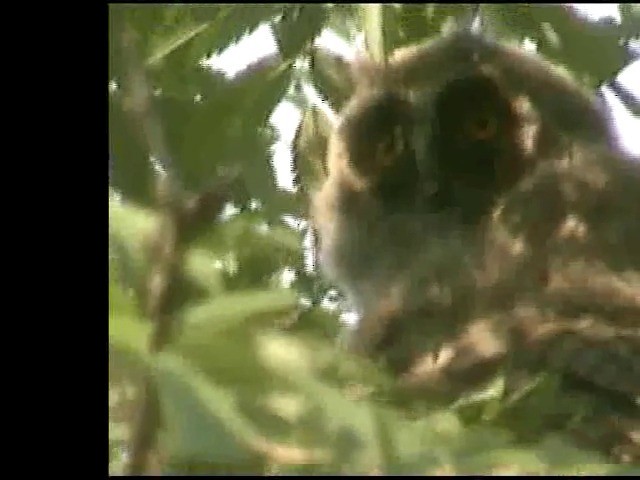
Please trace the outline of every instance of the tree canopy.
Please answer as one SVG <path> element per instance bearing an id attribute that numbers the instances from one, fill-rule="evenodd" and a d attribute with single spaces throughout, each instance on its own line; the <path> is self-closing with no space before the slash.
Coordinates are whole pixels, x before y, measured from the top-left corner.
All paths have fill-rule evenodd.
<path id="1" fill-rule="evenodd" d="M 109 9 L 109 107 L 110 189 L 109 220 L 109 417 L 110 472 L 306 474 L 450 474 L 493 473 L 534 474 L 611 474 L 632 471 L 576 446 L 560 433 L 548 432 L 544 419 L 559 414 L 574 422 L 589 406 L 587 399 L 554 397 L 557 379 L 543 374 L 517 396 L 506 397 L 501 379 L 445 408 L 424 405 L 407 412 L 384 395 L 391 381 L 377 366 L 348 355 L 339 348 L 344 328 L 337 318 L 346 308 L 340 296 L 308 264 L 307 193 L 323 178 L 326 141 L 337 112 L 351 93 L 348 61 L 314 42 L 327 29 L 352 45 L 361 34 L 368 54 L 380 60 L 396 48 L 429 39 L 470 18 L 475 6 L 466 4 L 322 4 L 188 5 L 114 4 Z M 585 22 L 561 4 L 481 4 L 482 27 L 504 41 L 533 42 L 541 54 L 567 67 L 579 81 L 593 89 L 614 77 L 628 59 L 622 41 L 640 34 L 640 11 L 634 3 L 621 6 L 621 22 Z M 302 111 L 291 166 L 296 179 L 294 192 L 278 188 L 271 163 L 277 134 L 268 120 L 275 107 L 285 99 Z M 257 60 L 231 78 L 206 66 L 204 61 L 265 24 L 273 30 L 279 52 Z M 513 421 L 542 434 L 530 443 L 517 442 L 503 425 Z M 324 105 L 307 92 L 316 91 Z"/>

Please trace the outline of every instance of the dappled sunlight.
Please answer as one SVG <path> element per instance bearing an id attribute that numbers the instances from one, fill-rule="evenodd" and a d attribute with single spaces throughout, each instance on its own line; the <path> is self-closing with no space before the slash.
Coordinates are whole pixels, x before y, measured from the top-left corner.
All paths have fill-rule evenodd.
<path id="1" fill-rule="evenodd" d="M 640 60 L 623 68 L 622 50 L 616 43 L 635 16 L 613 4 L 576 5 L 576 16 L 560 5 L 376 4 L 114 4 L 109 7 L 108 105 L 109 109 L 109 474 L 114 475 L 195 475 L 624 474 L 637 468 L 640 454 L 636 408 L 640 401 L 638 324 L 640 296 L 640 169 L 605 146 L 607 113 L 625 151 L 640 153 L 640 125 L 627 109 L 629 96 L 607 80 L 620 68 L 617 80 L 637 101 Z M 604 85 L 597 110 L 577 83 L 595 88 Z M 596 26 L 581 20 L 586 11 L 588 18 L 610 17 Z M 480 37 L 452 31 L 471 26 Z M 369 61 L 395 53 L 387 63 Z"/>

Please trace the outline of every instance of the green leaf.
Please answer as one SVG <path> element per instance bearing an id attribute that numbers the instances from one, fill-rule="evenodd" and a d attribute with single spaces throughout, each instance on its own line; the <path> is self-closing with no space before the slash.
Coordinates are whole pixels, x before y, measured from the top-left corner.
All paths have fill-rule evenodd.
<path id="1" fill-rule="evenodd" d="M 459 25 L 461 20 L 466 17 L 475 6 L 468 4 L 457 4 L 436 3 L 427 5 L 427 13 L 432 31 L 431 35 L 445 33 L 451 25 Z"/>
<path id="2" fill-rule="evenodd" d="M 175 166 L 186 187 L 196 191 L 207 187 L 221 169 L 239 169 L 252 197 L 264 199 L 275 186 L 268 159 L 268 149 L 271 137 L 265 125 L 269 114 L 285 92 L 289 81 L 288 70 L 267 68 L 236 81 L 211 82 L 198 93 L 203 97 L 198 103 L 191 99 L 161 96 L 157 101 L 170 151 L 174 158 Z"/>
<path id="3" fill-rule="evenodd" d="M 640 4 L 632 3 L 626 4 L 624 3 L 619 5 L 619 7 L 621 18 L 621 23 L 620 27 L 626 38 L 640 37 Z"/>
<path id="4" fill-rule="evenodd" d="M 147 339 L 150 332 L 150 326 L 140 320 L 139 299 L 135 298 L 131 289 L 124 287 L 120 280 L 119 269 L 114 259 L 110 258 L 109 273 L 109 343 L 113 346 L 145 358 L 147 349 Z M 119 206 L 114 206 L 117 210 Z"/>
<path id="5" fill-rule="evenodd" d="M 110 268 L 109 289 L 109 312 L 110 316 L 134 316 L 139 313 L 135 298 L 133 297 L 132 292 L 126 290 L 121 284 L 116 277 L 115 272 L 113 267 Z"/>
<path id="6" fill-rule="evenodd" d="M 117 78 L 122 78 L 124 71 L 124 60 L 122 54 L 121 41 L 121 37 L 124 25 L 124 18 L 122 9 L 114 8 L 116 5 L 110 5 L 108 16 L 108 70 L 109 80 Z"/>
<path id="7" fill-rule="evenodd" d="M 260 315 L 277 315 L 294 309 L 297 302 L 295 291 L 288 289 L 274 289 L 272 290 L 242 291 L 225 294 L 200 305 L 186 309 L 182 316 L 185 323 L 192 326 L 200 324 L 217 331 L 221 331 L 239 324 L 244 321 Z"/>
<path id="8" fill-rule="evenodd" d="M 280 225 L 267 225 L 260 217 L 265 216 L 261 211 L 259 217 L 251 212 L 244 212 L 221 225 L 210 238 L 203 238 L 199 245 L 208 247 L 217 252 L 220 259 L 224 259 L 225 268 L 222 272 L 226 288 L 232 290 L 262 288 L 277 285 L 283 266 L 295 264 L 301 252 L 301 243 L 299 234 L 288 226 Z"/>
<path id="9" fill-rule="evenodd" d="M 387 442 L 394 445 L 394 458 L 389 458 L 388 461 L 386 474 L 418 474 L 437 473 L 451 469 L 455 461 L 452 450 L 453 444 L 457 439 L 464 436 L 465 430 L 455 415 L 449 412 L 435 412 L 413 421 L 403 418 L 394 412 L 386 414 L 385 422 L 388 438 Z"/>
<path id="10" fill-rule="evenodd" d="M 148 266 L 148 243 L 157 222 L 157 215 L 150 210 L 136 206 L 128 201 L 118 201 L 109 200 L 109 226 L 110 260 L 114 266 L 114 278 L 118 278 L 122 285 L 135 291 L 138 303 L 142 300 Z"/>
<path id="11" fill-rule="evenodd" d="M 184 259 L 184 266 L 186 277 L 192 281 L 198 287 L 214 295 L 220 294 L 225 290 L 225 286 L 223 272 L 218 266 L 221 257 L 207 250 L 193 248 L 186 252 Z"/>
<path id="12" fill-rule="evenodd" d="M 616 74 L 623 65 L 625 59 L 624 50 L 619 41 L 623 32 L 619 26 L 593 24 L 577 18 L 563 5 L 540 4 L 502 5 L 483 5 L 483 11 L 501 34 L 520 40 L 528 37 L 536 42 L 540 53 L 566 66 L 581 79 L 586 80 L 594 87 Z M 597 63 L 592 60 L 598 58 Z"/>
<path id="13" fill-rule="evenodd" d="M 142 54 L 147 66 L 158 66 L 171 57 L 176 55 L 184 57 L 184 65 L 193 65 L 212 53 L 228 46 L 238 40 L 245 34 L 255 29 L 259 24 L 272 18 L 282 8 L 272 4 L 260 5 L 125 5 L 111 6 L 111 10 L 116 18 L 124 18 L 141 37 Z"/>
<path id="14" fill-rule="evenodd" d="M 340 3 L 330 5 L 328 9 L 329 14 L 329 18 L 327 22 L 327 27 L 344 40 L 349 43 L 353 43 L 359 28 L 359 23 L 360 19 L 358 15 L 359 5 L 353 4 Z"/>
<path id="15" fill-rule="evenodd" d="M 579 75 L 587 75 L 594 79 L 593 87 L 613 77 L 623 67 L 625 60 L 624 48 L 620 44 L 621 32 L 618 27 L 593 24 L 578 20 L 564 7 L 559 5 L 545 6 L 536 5 L 532 7 L 532 15 L 541 25 L 549 24 L 560 38 L 560 48 L 556 48 L 548 42 L 541 41 L 539 45 L 540 53 L 556 59 L 567 66 L 575 73 Z M 597 63 L 592 60 L 598 58 Z"/>
<path id="16" fill-rule="evenodd" d="M 257 329 L 272 325 L 287 314 L 292 314 L 296 302 L 294 291 L 269 291 L 245 292 L 238 294 L 228 294 L 213 300 L 207 304 L 196 307 L 187 308 L 183 311 L 180 336 L 172 348 L 218 382 L 248 389 L 253 392 L 261 390 L 270 380 L 256 355 L 251 333 Z"/>
<path id="17" fill-rule="evenodd" d="M 376 435 L 373 411 L 376 407 L 370 403 L 350 400 L 344 396 L 343 392 L 309 376 L 297 375 L 290 378 L 293 384 L 306 394 L 308 399 L 313 400 L 316 406 L 315 418 L 322 425 L 322 429 L 316 427 L 313 432 L 317 444 L 331 446 L 333 451 L 333 458 L 339 473 L 346 474 L 361 474 L 372 473 L 382 467 L 382 460 Z"/>
<path id="18" fill-rule="evenodd" d="M 364 29 L 365 41 L 367 51 L 371 59 L 382 64 L 385 61 L 387 52 L 385 50 L 385 32 L 384 15 L 383 8 L 386 6 L 382 4 L 366 4 L 361 6 Z"/>
<path id="19" fill-rule="evenodd" d="M 440 32 L 434 29 L 430 19 L 428 7 L 423 4 L 403 4 L 400 10 L 398 20 L 403 42 L 405 44 L 411 44 L 420 42 Z"/>
<path id="20" fill-rule="evenodd" d="M 353 83 L 351 77 L 350 65 L 341 57 L 323 50 L 319 48 L 315 48 L 312 52 L 311 59 L 311 71 L 313 78 L 314 85 L 320 94 L 329 101 L 329 103 L 335 110 L 339 111 L 347 99 L 353 92 Z"/>
<path id="21" fill-rule="evenodd" d="M 143 275 L 137 258 L 133 253 L 134 249 L 130 249 L 123 236 L 116 235 L 110 227 L 109 250 L 109 309 L 110 315 L 139 316 L 140 295 Z M 110 200 L 110 213 L 114 210 L 119 211 L 121 206 Z"/>
<path id="22" fill-rule="evenodd" d="M 240 250 L 244 248 L 265 248 L 285 251 L 295 255 L 300 252 L 300 240 L 298 232 L 285 225 L 266 225 L 264 219 L 264 213 L 260 211 L 250 211 L 246 210 L 219 224 L 218 228 L 214 229 L 211 235 L 203 237 L 198 243 L 200 247 L 208 249 L 220 254 L 226 253 L 232 250 Z"/>
<path id="23" fill-rule="evenodd" d="M 157 108 L 174 166 L 187 188 L 196 191 L 206 188 L 220 169 L 242 166 L 251 195 L 258 198 L 273 196 L 273 178 L 269 167 L 267 150 L 271 140 L 266 123 L 268 115 L 286 90 L 289 80 L 286 68 L 267 68 L 233 81 L 228 81 L 212 73 L 208 73 L 196 64 L 202 59 L 202 45 L 197 54 L 192 51 L 193 43 L 203 35 L 212 35 L 211 28 L 228 40 L 235 38 L 257 25 L 257 21 L 272 17 L 277 12 L 273 6 L 248 8 L 240 5 L 214 9 L 180 5 L 175 6 L 133 7 L 122 9 L 127 19 L 143 37 L 144 53 L 153 67 L 149 73 L 153 88 L 159 89 L 160 96 L 156 98 Z M 113 184 L 129 197 L 148 202 L 153 176 L 140 126 L 131 123 L 121 111 L 118 96 L 114 94 L 111 100 L 110 128 L 112 155 L 115 159 Z M 202 101 L 193 100 L 197 94 Z"/>
<path id="24" fill-rule="evenodd" d="M 127 198 L 145 205 L 150 205 L 153 199 L 152 195 L 154 176 L 149 159 L 149 153 L 140 129 L 122 109 L 122 94 L 118 91 L 109 95 L 109 151 L 110 161 L 112 165 L 110 175 L 110 184 L 118 189 Z"/>
<path id="25" fill-rule="evenodd" d="M 300 5 L 286 5 L 280 21 L 275 26 L 275 33 L 277 37 L 281 55 L 286 61 L 297 57 L 304 48 L 310 45 L 323 28 L 328 18 L 327 6 L 323 4 L 304 4 Z"/>
<path id="26" fill-rule="evenodd" d="M 256 337 L 256 350 L 261 363 L 271 370 L 279 372 L 283 376 L 295 376 L 299 375 L 306 376 L 310 375 L 329 359 L 324 358 L 324 362 L 318 358 L 318 352 L 311 352 L 302 340 L 290 335 L 286 335 L 274 333 L 265 333 Z"/>
<path id="27" fill-rule="evenodd" d="M 365 43 L 370 57 L 378 62 L 384 62 L 391 52 L 409 41 L 404 33 L 402 26 L 404 21 L 406 21 L 405 13 L 401 4 L 368 4 L 361 6 L 362 10 L 365 38 Z"/>
<path id="28" fill-rule="evenodd" d="M 138 206 L 133 203 L 125 201 L 117 201 L 109 200 L 109 225 L 111 233 L 124 241 L 128 240 L 131 244 L 131 249 L 141 249 L 144 243 L 143 238 L 150 234 L 157 224 L 158 219 L 156 214 L 153 210 Z"/>
<path id="29" fill-rule="evenodd" d="M 268 231 L 264 233 L 264 238 L 270 242 L 273 247 L 279 247 L 288 251 L 291 253 L 296 254 L 300 253 L 301 247 L 301 242 L 299 233 L 287 226 L 277 225 L 270 226 Z"/>
<path id="30" fill-rule="evenodd" d="M 141 385 L 152 363 L 148 350 L 150 330 L 150 325 L 142 322 L 138 317 L 113 314 L 109 318 L 109 382 L 125 382 Z"/>
<path id="31" fill-rule="evenodd" d="M 613 466 L 607 464 L 606 459 L 601 455 L 597 453 L 580 449 L 568 443 L 566 438 L 558 436 L 549 436 L 537 445 L 538 457 L 550 466 L 554 472 L 570 474 L 604 474 Z"/>
<path id="32" fill-rule="evenodd" d="M 246 395 L 256 395 L 264 390 L 272 381 L 260 363 L 255 353 L 252 340 L 251 332 L 246 329 L 237 328 L 220 331 L 216 329 L 214 325 L 196 327 L 186 326 L 171 350 L 179 354 L 206 375 L 218 383 L 232 387 Z"/>
<path id="33" fill-rule="evenodd" d="M 199 35 L 205 32 L 209 28 L 211 28 L 211 24 L 205 21 L 201 21 L 185 16 L 184 20 L 179 24 L 174 26 L 174 30 L 165 34 L 162 38 L 157 39 L 152 46 L 145 61 L 146 67 L 152 67 L 160 63 L 169 55 Z"/>
<path id="34" fill-rule="evenodd" d="M 342 326 L 339 321 L 337 314 L 330 312 L 325 309 L 318 307 L 305 309 L 298 317 L 297 321 L 287 329 L 288 331 L 312 334 L 318 338 L 334 340 L 338 337 Z M 301 289 L 301 285 L 297 283 L 296 287 L 299 292 Z"/>
<path id="35" fill-rule="evenodd" d="M 349 356 L 340 352 L 332 343 L 319 341 L 309 336 L 291 335 L 272 332 L 262 332 L 255 337 L 258 361 L 269 371 L 269 376 L 286 380 L 287 384 L 304 394 L 307 404 L 307 415 L 296 422 L 296 428 L 302 429 L 305 441 L 312 445 L 330 445 L 332 452 L 332 463 L 326 466 L 328 473 L 371 473 L 383 466 L 383 457 L 377 436 L 376 417 L 379 407 L 372 402 L 368 402 L 364 396 L 359 399 L 347 393 L 350 389 L 357 391 L 357 385 L 349 384 L 347 390 L 342 383 L 329 378 L 333 368 L 354 362 Z"/>
<path id="36" fill-rule="evenodd" d="M 238 411 L 257 419 L 264 415 L 262 411 L 276 392 L 289 391 L 303 393 L 302 411 L 287 420 L 296 431 L 297 444 L 305 448 L 330 447 L 333 451 L 335 471 L 343 471 L 355 473 L 371 471 L 371 466 L 379 463 L 379 453 L 369 409 L 373 406 L 346 398 L 341 388 L 328 385 L 317 377 L 330 363 L 339 361 L 334 348 L 321 347 L 321 343 L 288 335 L 265 331 L 255 336 L 255 344 L 246 330 L 227 330 L 216 333 L 186 328 L 178 346 L 179 350 L 210 378 L 233 389 L 242 405 L 237 404 Z M 278 435 L 278 430 L 273 422 L 267 422 L 263 419 L 260 423 L 271 435 Z M 235 412 L 225 414 L 234 417 Z"/>
<path id="37" fill-rule="evenodd" d="M 545 463 L 540 459 L 539 455 L 536 451 L 514 448 L 499 448 L 489 449 L 485 446 L 480 446 L 480 444 L 476 444 L 468 450 L 473 453 L 469 457 L 459 459 L 456 470 L 461 474 L 472 474 L 479 471 L 484 473 L 507 474 L 541 474 L 545 472 Z"/>
<path id="38" fill-rule="evenodd" d="M 533 16 L 532 11 L 533 5 L 529 4 L 515 4 L 511 5 L 495 4 L 487 4 L 482 6 L 482 14 L 485 20 L 500 37 L 505 38 L 514 39 L 521 41 L 525 38 L 529 38 L 536 41 L 539 36 L 540 30 L 540 25 Z"/>
<path id="39" fill-rule="evenodd" d="M 240 411 L 233 391 L 217 385 L 196 371 L 185 361 L 173 355 L 160 354 L 157 365 L 157 380 L 164 422 L 163 445 L 173 461 L 195 463 L 213 463 L 225 465 L 251 464 L 255 455 L 250 451 L 249 446 L 258 434 Z"/>
<path id="40" fill-rule="evenodd" d="M 234 43 L 239 40 L 245 35 L 254 30 L 261 24 L 270 20 L 282 12 L 284 5 L 280 4 L 237 4 L 235 5 L 225 5 L 223 13 L 216 17 L 216 33 L 215 37 L 211 38 L 211 47 L 213 51 L 217 51 Z"/>
<path id="41" fill-rule="evenodd" d="M 262 432 L 263 425 L 258 427 L 253 414 L 249 414 L 237 389 L 230 389 L 213 382 L 193 369 L 189 364 L 175 357 L 163 355 L 159 363 L 158 375 L 163 403 L 168 413 L 168 428 L 165 443 L 172 457 L 180 459 L 184 462 L 211 465 L 208 473 L 224 473 L 229 470 L 235 473 L 258 473 L 263 468 L 262 457 L 274 462 L 320 464 L 326 457 L 326 449 L 301 447 L 301 442 L 274 442 L 273 435 L 265 436 Z M 260 402 L 254 391 L 251 396 L 253 409 L 265 409 L 277 397 L 282 398 L 283 391 L 274 391 L 270 401 Z"/>

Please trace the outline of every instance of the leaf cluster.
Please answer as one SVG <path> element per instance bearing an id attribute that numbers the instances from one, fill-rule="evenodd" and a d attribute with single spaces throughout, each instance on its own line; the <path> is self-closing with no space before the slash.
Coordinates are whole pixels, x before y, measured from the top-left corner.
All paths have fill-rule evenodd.
<path id="1" fill-rule="evenodd" d="M 350 43 L 364 31 L 367 47 L 383 56 L 392 49 L 432 37 L 467 15 L 469 6 L 453 4 L 362 6 L 337 4 L 265 5 L 121 5 L 109 7 L 109 115 L 110 183 L 113 193 L 109 208 L 110 472 L 122 473 L 130 447 L 137 394 L 146 375 L 157 383 L 162 419 L 157 461 L 163 473 L 385 474 L 557 473 L 574 474 L 623 473 L 592 452 L 582 451 L 557 434 L 527 442 L 507 432 L 545 430 L 535 422 L 559 409 L 563 420 L 591 407 L 579 398 L 561 406 L 555 402 L 553 376 L 541 379 L 513 397 L 496 385 L 444 408 L 428 404 L 408 405 L 396 396 L 391 382 L 379 367 L 349 356 L 340 349 L 338 316 L 321 305 L 329 286 L 303 268 L 302 234 L 282 222 L 283 214 L 305 216 L 304 196 L 277 190 L 270 161 L 276 136 L 268 118 L 278 103 L 289 98 L 303 111 L 295 142 L 295 164 L 301 186 L 310 187 L 323 175 L 323 160 L 332 121 L 304 97 L 291 96 L 303 81 L 310 82 L 331 107 L 339 109 L 351 93 L 349 62 L 313 43 L 326 27 Z M 223 214 L 187 248 L 181 260 L 189 295 L 175 315 L 178 330 L 172 343 L 159 353 L 149 354 L 148 345 L 154 326 L 144 314 L 145 286 L 155 261 L 149 253 L 162 215 L 154 194 L 159 175 L 152 148 L 135 114 L 135 102 L 127 86 L 130 71 L 125 32 L 135 31 L 137 56 L 149 83 L 153 106 L 170 159 L 170 171 L 187 191 L 202 192 L 222 172 L 237 171 L 247 191 L 234 197 Z M 539 49 L 593 84 L 611 77 L 624 63 L 618 39 L 633 36 L 637 13 L 629 9 L 620 26 L 579 24 L 559 5 L 483 5 L 484 16 L 493 31 L 506 38 L 536 40 Z M 230 77 L 203 66 L 203 60 L 222 51 L 263 24 L 271 28 L 279 51 Z M 291 287 L 283 286 L 280 279 L 287 268 L 297 275 Z M 310 306 L 300 301 L 300 292 L 316 296 Z"/>

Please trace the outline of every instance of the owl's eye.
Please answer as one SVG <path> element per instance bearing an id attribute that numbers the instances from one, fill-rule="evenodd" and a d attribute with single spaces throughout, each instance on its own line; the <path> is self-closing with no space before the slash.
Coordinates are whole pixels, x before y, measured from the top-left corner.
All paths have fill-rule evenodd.
<path id="1" fill-rule="evenodd" d="M 378 162 L 381 167 L 387 167 L 393 164 L 402 153 L 405 148 L 405 133 L 402 127 L 398 126 L 393 131 L 391 135 L 378 148 L 377 154 L 378 156 Z"/>
<path id="2" fill-rule="evenodd" d="M 467 127 L 467 133 L 475 140 L 487 140 L 495 136 L 497 129 L 497 123 L 495 118 L 489 115 L 479 115 L 470 121 Z"/>

